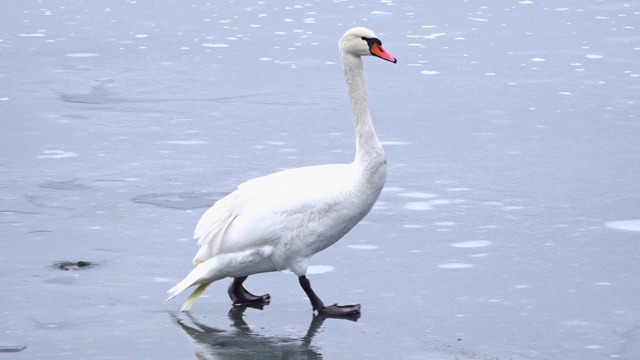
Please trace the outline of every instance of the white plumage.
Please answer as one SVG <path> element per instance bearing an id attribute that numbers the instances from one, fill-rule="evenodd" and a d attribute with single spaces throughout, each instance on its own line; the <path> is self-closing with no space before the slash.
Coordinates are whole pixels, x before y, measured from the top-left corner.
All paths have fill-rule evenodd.
<path id="1" fill-rule="evenodd" d="M 340 41 L 340 50 L 351 103 L 356 134 L 356 157 L 352 163 L 311 166 L 281 171 L 243 182 L 235 191 L 218 201 L 202 215 L 193 235 L 198 239 L 199 250 L 193 260 L 196 267 L 186 278 L 168 291 L 170 299 L 192 286 L 199 285 L 181 310 L 188 311 L 201 292 L 212 282 L 228 277 L 236 278 L 228 292 L 234 302 L 269 302 L 269 296 L 256 297 L 241 286 L 244 279 L 251 274 L 289 269 L 300 278 L 301 285 L 311 300 L 314 310 L 331 315 L 353 315 L 359 312 L 359 305 L 341 307 L 336 305 L 325 307 L 312 290 L 305 276 L 310 258 L 336 242 L 357 224 L 371 209 L 383 188 L 386 176 L 386 161 L 384 152 L 372 126 L 367 106 L 361 56 L 374 55 L 395 63 L 394 58 L 383 50 L 375 35 L 370 30 L 359 27 L 347 31 Z"/>

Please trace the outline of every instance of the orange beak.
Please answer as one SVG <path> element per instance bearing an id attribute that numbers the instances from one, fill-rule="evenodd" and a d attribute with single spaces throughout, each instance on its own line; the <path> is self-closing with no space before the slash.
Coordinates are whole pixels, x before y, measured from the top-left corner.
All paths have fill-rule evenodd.
<path id="1" fill-rule="evenodd" d="M 381 45 L 377 44 L 373 44 L 370 48 L 370 50 L 371 54 L 378 57 L 396 64 L 397 60 L 394 57 L 384 50 Z"/>

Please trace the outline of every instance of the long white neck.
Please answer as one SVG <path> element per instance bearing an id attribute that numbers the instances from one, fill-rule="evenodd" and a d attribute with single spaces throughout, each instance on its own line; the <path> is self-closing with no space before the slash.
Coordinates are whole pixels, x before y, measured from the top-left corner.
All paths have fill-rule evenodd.
<path id="1" fill-rule="evenodd" d="M 368 108 L 363 69 L 362 57 L 343 52 L 342 59 L 343 69 L 351 105 L 356 137 L 356 152 L 354 163 L 360 166 L 364 169 L 377 169 L 385 165 L 386 161 L 385 154 L 381 144 L 377 137 L 373 126 Z"/>

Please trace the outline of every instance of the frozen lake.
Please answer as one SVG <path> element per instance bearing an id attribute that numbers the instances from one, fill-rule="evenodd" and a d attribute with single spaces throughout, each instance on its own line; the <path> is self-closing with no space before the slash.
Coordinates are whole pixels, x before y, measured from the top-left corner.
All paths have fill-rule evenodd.
<path id="1" fill-rule="evenodd" d="M 2 359 L 186 359 L 305 358 L 501 359 L 639 359 L 640 351 L 640 0 L 472 1 L 224 1 L 217 3 L 178 1 L 59 2 L 7 0 L 0 10 L 0 285 L 0 350 Z M 371 214 L 341 241 L 313 258 L 309 278 L 326 303 L 362 303 L 362 316 L 356 321 L 312 318 L 310 305 L 293 274 L 273 273 L 250 277 L 246 286 L 254 293 L 270 293 L 273 301 L 263 309 L 232 308 L 226 293 L 227 279 L 209 287 L 189 315 L 178 312 L 185 295 L 165 304 L 166 292 L 192 268 L 191 261 L 197 247 L 191 231 L 206 208 L 242 181 L 280 169 L 314 164 L 352 161 L 354 151 L 353 128 L 336 44 L 345 30 L 358 24 L 373 29 L 399 64 L 364 59 L 372 118 L 389 158 L 387 185 Z M 69 260 L 72 269 L 57 264 Z"/>

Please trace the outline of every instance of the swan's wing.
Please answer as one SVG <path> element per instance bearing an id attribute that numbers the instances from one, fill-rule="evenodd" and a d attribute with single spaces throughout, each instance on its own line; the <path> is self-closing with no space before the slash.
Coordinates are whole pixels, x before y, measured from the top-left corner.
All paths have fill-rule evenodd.
<path id="1" fill-rule="evenodd" d="M 284 234 L 293 232 L 298 225 L 299 217 L 293 216 L 330 200 L 332 196 L 339 194 L 341 189 L 348 185 L 351 172 L 347 165 L 334 164 L 291 169 L 252 179 L 239 185 L 234 192 L 219 200 L 203 214 L 196 227 L 194 234 L 200 248 L 193 261 L 196 265 L 220 253 L 229 253 L 273 244 Z"/>
<path id="2" fill-rule="evenodd" d="M 234 202 L 238 197 L 237 191 L 236 191 L 219 200 L 202 215 L 194 231 L 194 238 L 198 239 L 198 245 L 200 248 L 193 260 L 195 265 L 205 261 L 218 253 L 223 236 L 227 228 L 231 224 L 238 214 L 233 208 Z"/>

